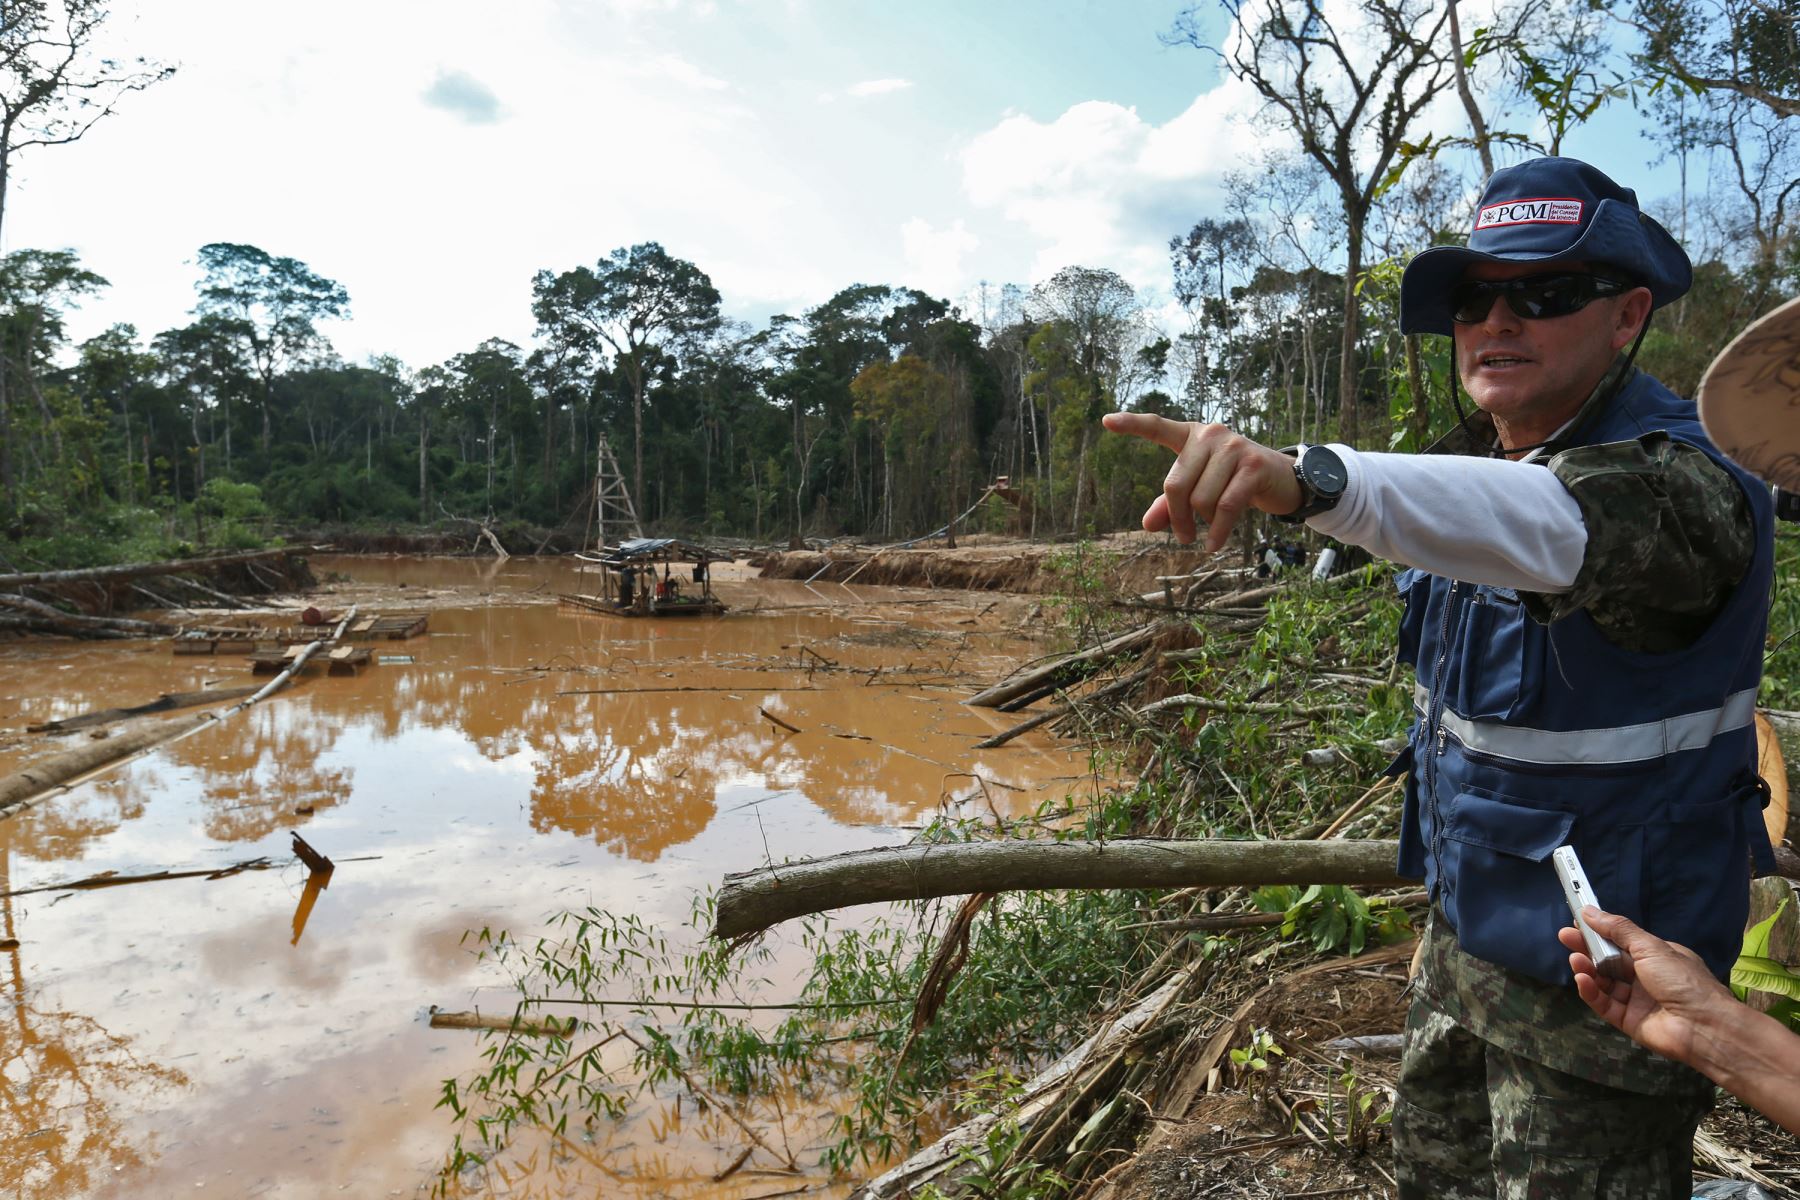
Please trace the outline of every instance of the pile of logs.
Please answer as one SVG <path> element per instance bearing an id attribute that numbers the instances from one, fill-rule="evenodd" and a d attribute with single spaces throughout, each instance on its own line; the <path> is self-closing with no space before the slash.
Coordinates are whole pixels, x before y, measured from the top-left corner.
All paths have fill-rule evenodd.
<path id="1" fill-rule="evenodd" d="M 74 637 L 108 639 L 169 636 L 193 626 L 115 616 L 120 611 L 148 608 L 176 611 L 184 607 L 239 609 L 253 607 L 239 599 L 239 595 L 292 590 L 314 584 L 303 555 L 329 547 L 282 548 L 194 558 L 83 569 L 0 574 L 0 629 Z"/>

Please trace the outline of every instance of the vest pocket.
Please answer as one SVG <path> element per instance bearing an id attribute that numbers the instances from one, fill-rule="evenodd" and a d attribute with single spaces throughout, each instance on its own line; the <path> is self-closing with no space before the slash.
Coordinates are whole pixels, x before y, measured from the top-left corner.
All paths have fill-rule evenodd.
<path id="1" fill-rule="evenodd" d="M 1404 606 L 1399 629 L 1397 656 L 1400 662 L 1409 665 L 1417 665 L 1423 628 L 1425 624 L 1431 589 L 1429 577 L 1423 572 L 1415 568 L 1407 568 L 1397 575 L 1395 582 Z"/>
<path id="2" fill-rule="evenodd" d="M 1645 922 L 1659 936 L 1691 946 L 1717 974 L 1732 963 L 1741 947 L 1741 931 L 1747 914 L 1750 865 L 1745 826 L 1752 810 L 1745 793 L 1734 793 L 1713 802 L 1669 805 L 1665 820 L 1642 825 L 1649 853 Z"/>
<path id="3" fill-rule="evenodd" d="M 1419 809 L 1421 802 L 1418 777 L 1414 769 L 1415 749 L 1411 740 L 1418 732 L 1416 721 L 1408 733 L 1409 742 L 1381 774 L 1383 778 L 1405 777 L 1402 786 L 1402 811 L 1397 873 L 1404 877 L 1426 879 L 1428 888 L 1435 874 L 1428 874 L 1428 860 L 1421 830 Z"/>
<path id="4" fill-rule="evenodd" d="M 1461 791 L 1445 812 L 1441 870 L 1452 886 L 1447 908 L 1462 948 L 1477 957 L 1558 983 L 1567 981 L 1566 953 L 1556 940 L 1556 931 L 1570 921 L 1550 857 L 1555 848 L 1567 843 L 1576 817 L 1573 812 L 1532 807 L 1495 795 Z M 1594 888 L 1605 896 L 1605 884 L 1596 878 Z"/>
<path id="5" fill-rule="evenodd" d="M 1475 588 L 1469 600 L 1455 692 L 1455 711 L 1466 717 L 1476 719 L 1513 719 L 1530 710 L 1541 690 L 1545 639 L 1545 629 L 1529 617 L 1515 590 L 1483 585 Z"/>

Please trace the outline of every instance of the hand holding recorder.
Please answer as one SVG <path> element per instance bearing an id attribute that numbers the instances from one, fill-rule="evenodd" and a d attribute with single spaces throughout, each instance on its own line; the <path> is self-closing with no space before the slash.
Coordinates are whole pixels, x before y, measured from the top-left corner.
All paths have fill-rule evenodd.
<path id="1" fill-rule="evenodd" d="M 1584 947 L 1596 974 L 1616 979 L 1630 979 L 1630 959 L 1619 947 L 1591 927 L 1582 914 L 1588 906 L 1598 909 L 1600 905 L 1573 846 L 1564 845 L 1553 852 L 1552 862 L 1569 909 L 1583 940 Z"/>
<path id="2" fill-rule="evenodd" d="M 1580 915 L 1595 933 L 1611 940 L 1626 953 L 1627 978 L 1615 979 L 1597 974 L 1579 928 L 1564 927 L 1558 938 L 1570 952 L 1569 960 L 1580 996 L 1597 1015 L 1644 1047 L 1691 1066 L 1793 1132 L 1800 1133 L 1800 1038 L 1770 1017 L 1738 1003 L 1692 950 L 1654 936 L 1625 918 L 1590 906 Z"/>

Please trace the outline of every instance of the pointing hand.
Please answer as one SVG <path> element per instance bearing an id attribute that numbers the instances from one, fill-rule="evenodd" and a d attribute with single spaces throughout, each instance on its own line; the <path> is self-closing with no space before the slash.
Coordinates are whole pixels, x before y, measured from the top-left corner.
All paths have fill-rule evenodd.
<path id="1" fill-rule="evenodd" d="M 1206 550 L 1221 550 L 1238 518 L 1250 507 L 1282 516 L 1298 509 L 1304 500 L 1290 456 L 1256 443 L 1222 425 L 1174 421 L 1146 413 L 1115 412 L 1106 415 L 1102 422 L 1109 431 L 1140 437 L 1166 447 L 1178 455 L 1164 481 L 1163 494 L 1153 501 L 1142 518 L 1143 528 L 1155 532 L 1167 529 L 1184 545 L 1197 538 L 1196 517 L 1207 525 Z"/>

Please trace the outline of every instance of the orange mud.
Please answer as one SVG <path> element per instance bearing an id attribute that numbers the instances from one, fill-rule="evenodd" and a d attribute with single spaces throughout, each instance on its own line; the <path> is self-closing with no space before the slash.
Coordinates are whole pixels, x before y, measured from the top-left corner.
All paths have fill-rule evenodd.
<path id="1" fill-rule="evenodd" d="M 597 904 L 679 933 L 695 896 L 727 873 L 775 859 L 897 843 L 937 810 L 1017 812 L 1088 786 L 1084 762 L 1041 731 L 989 752 L 971 746 L 1017 719 L 957 702 L 1038 649 L 1020 635 L 1030 602 L 984 595 L 758 581 L 719 571 L 718 591 L 734 611 L 723 619 L 625 620 L 559 608 L 550 593 L 593 589 L 568 562 L 314 558 L 330 590 L 287 603 L 431 613 L 428 636 L 373 647 L 391 659 L 348 679 L 318 676 L 226 721 L 0 818 L 0 892 L 95 876 L 220 867 L 268 855 L 279 869 L 79 891 L 50 890 L 0 900 L 0 1192 L 36 1198 L 180 1196 L 411 1196 L 430 1186 L 454 1128 L 436 1102 L 442 1080 L 478 1064 L 478 1034 L 427 1027 L 427 1007 L 510 1009 L 502 978 L 461 943 L 466 931 L 487 927 L 534 935 L 556 911 Z M 817 1197 L 846 1192 L 816 1167 L 821 1133 L 794 1096 L 753 1113 L 772 1140 L 783 1126 L 806 1176 L 768 1176 L 764 1153 L 723 1184 L 710 1178 L 739 1155 L 743 1135 L 670 1095 L 562 1144 L 524 1140 L 511 1196 L 744 1197 L 818 1184 Z M 89 737 L 26 735 L 26 723 L 147 701 L 162 692 L 251 682 L 242 657 L 174 657 L 166 643 L 0 643 L 0 774 Z M 310 894 L 287 845 L 291 829 L 339 863 L 326 891 Z M 803 967 L 791 943 L 777 946 L 778 976 Z M 758 715 L 759 705 L 803 732 L 789 735 Z"/>

